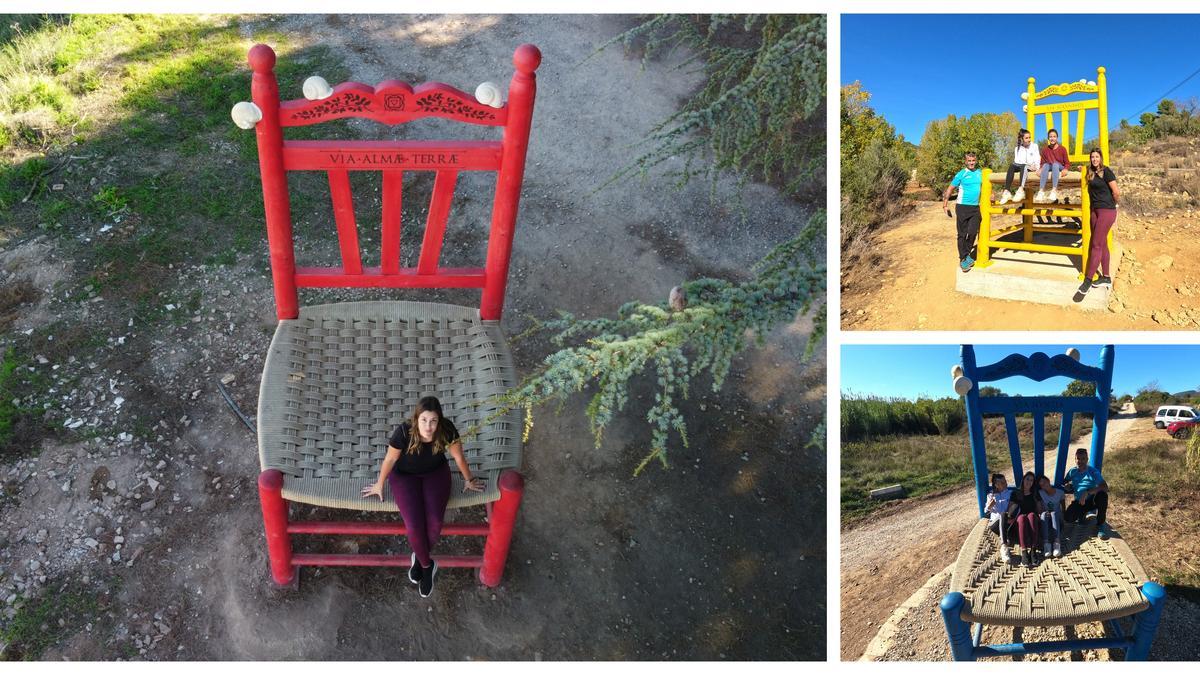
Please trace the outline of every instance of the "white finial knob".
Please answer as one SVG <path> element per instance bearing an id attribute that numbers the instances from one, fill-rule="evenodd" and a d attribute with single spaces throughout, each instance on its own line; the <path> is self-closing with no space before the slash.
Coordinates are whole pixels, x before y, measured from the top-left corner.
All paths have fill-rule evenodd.
<path id="1" fill-rule="evenodd" d="M 231 111 L 231 116 L 236 125 L 240 128 L 245 129 L 253 129 L 255 126 L 263 117 L 262 112 L 257 105 L 252 102 L 242 101 L 234 105 Z"/>
<path id="2" fill-rule="evenodd" d="M 1019 97 L 1023 100 L 1028 100 L 1028 92 L 1022 92 Z"/>
<path id="3" fill-rule="evenodd" d="M 1090 86 L 1096 86 L 1096 82 L 1094 81 L 1089 81 L 1086 83 Z"/>
<path id="4" fill-rule="evenodd" d="M 1027 106 L 1022 106 L 1022 111 L 1024 112 L 1028 112 L 1028 106 L 1026 105 Z"/>
<path id="5" fill-rule="evenodd" d="M 503 108 L 503 95 L 498 84 L 491 82 L 483 82 L 477 86 L 475 93 L 475 97 L 479 103 L 496 108 Z"/>
<path id="6" fill-rule="evenodd" d="M 952 378 L 956 378 L 962 376 L 964 373 L 962 366 L 958 364 L 954 364 L 951 369 L 951 374 Z"/>
<path id="7" fill-rule="evenodd" d="M 325 79 L 319 76 L 311 76 L 305 80 L 302 86 L 303 95 L 309 100 L 320 100 L 332 96 L 333 90 Z"/>
<path id="8" fill-rule="evenodd" d="M 1086 78 L 1081 78 L 1081 79 L 1077 81 L 1080 83 L 1085 83 L 1087 82 Z"/>
<path id="9" fill-rule="evenodd" d="M 1074 360 L 1078 362 L 1080 359 L 1080 353 L 1078 349 L 1072 347 L 1067 349 L 1065 353 Z"/>
<path id="10" fill-rule="evenodd" d="M 969 379 L 964 376 L 959 376 L 954 379 L 953 386 L 955 392 L 961 396 L 966 396 L 975 384 Z"/>

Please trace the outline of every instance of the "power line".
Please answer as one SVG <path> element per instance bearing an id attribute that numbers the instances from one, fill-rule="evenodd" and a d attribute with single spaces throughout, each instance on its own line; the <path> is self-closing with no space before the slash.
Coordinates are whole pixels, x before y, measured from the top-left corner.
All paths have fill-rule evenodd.
<path id="1" fill-rule="evenodd" d="M 1133 117 L 1136 117 L 1146 110 L 1155 105 L 1165 98 L 1195 76 L 1200 73 L 1200 67 L 1154 100 L 1149 103 L 1145 106 L 1134 113 Z M 1129 120 L 1130 116 L 1123 119 Z"/>

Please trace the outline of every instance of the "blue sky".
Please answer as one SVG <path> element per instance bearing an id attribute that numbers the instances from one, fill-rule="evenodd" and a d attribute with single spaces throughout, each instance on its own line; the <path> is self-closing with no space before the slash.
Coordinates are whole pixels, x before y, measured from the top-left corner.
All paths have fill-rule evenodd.
<path id="1" fill-rule="evenodd" d="M 841 389 L 843 393 L 914 399 L 922 395 L 938 398 L 952 395 L 950 368 L 959 362 L 959 345 L 843 345 L 841 355 Z M 1158 380 L 1160 388 L 1171 393 L 1200 388 L 1200 345 L 1116 345 L 1113 391 L 1118 396 L 1125 393 L 1136 394 L 1136 390 L 1152 380 Z M 1039 350 L 1051 355 L 1063 353 L 1069 345 L 975 345 L 977 362 L 981 365 L 995 362 L 1012 353 L 1030 354 Z M 1040 383 L 1023 378 L 1011 378 L 993 384 L 1007 393 L 1025 395 L 1060 394 L 1070 381 L 1066 378 L 1052 378 Z M 1082 364 L 1099 365 L 1100 345 L 1073 345 L 1080 350 Z"/>
<path id="2" fill-rule="evenodd" d="M 1105 66 L 1109 82 L 1109 122 L 1115 129 L 1123 117 L 1136 124 L 1139 110 L 1156 99 L 1200 67 L 1197 39 L 1200 34 L 1200 15 L 842 15 L 841 84 L 848 84 L 858 79 L 872 96 L 871 105 L 912 142 L 918 144 L 928 122 L 952 114 L 964 116 L 979 112 L 1012 112 L 1024 121 L 1019 94 L 1025 90 L 1027 77 L 1036 77 L 1038 89 L 1065 81 L 1095 80 L 1097 66 Z M 1200 74 L 1166 97 L 1184 101 L 1200 96 Z M 1054 42 L 1052 26 L 1057 27 L 1059 47 L 1044 50 L 1025 47 Z M 1094 123 L 1089 124 L 1088 137 L 1094 137 Z M 1089 43 L 1097 47 L 1091 51 L 1082 47 Z"/>

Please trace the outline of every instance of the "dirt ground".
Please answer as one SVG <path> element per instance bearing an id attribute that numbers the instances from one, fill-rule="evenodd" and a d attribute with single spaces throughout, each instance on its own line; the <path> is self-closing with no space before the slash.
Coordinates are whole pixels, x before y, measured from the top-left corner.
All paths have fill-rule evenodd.
<path id="1" fill-rule="evenodd" d="M 1200 325 L 1200 279 L 1195 262 L 1200 258 L 1200 226 L 1192 209 L 1175 208 L 1158 210 L 1153 216 L 1141 216 L 1122 210 L 1116 224 L 1116 237 L 1124 251 L 1107 311 L 1087 311 L 1071 307 L 979 297 L 956 292 L 955 277 L 958 273 L 954 223 L 941 209 L 941 202 L 919 201 L 907 216 L 873 236 L 869 261 L 844 259 L 841 275 L 842 328 L 848 330 L 1070 330 L 1193 330 Z"/>
<path id="2" fill-rule="evenodd" d="M 880 627 L 905 600 L 956 559 L 960 546 L 977 519 L 973 487 L 968 486 L 922 499 L 901 502 L 844 530 L 841 537 L 842 620 L 841 633 L 841 659 L 857 660 Z M 1172 541 L 1194 542 L 1182 522 L 1179 528 L 1164 528 L 1162 524 L 1178 521 L 1155 509 L 1129 503 L 1109 514 L 1114 527 L 1123 533 L 1135 551 L 1157 551 L 1160 556 L 1177 548 Z M 895 658 L 923 660 L 948 658 L 940 615 L 932 612 L 937 621 L 927 621 L 919 611 L 911 615 L 911 631 L 907 623 L 898 636 Z M 1166 437 L 1163 431 L 1154 429 L 1151 418 L 1137 418 L 1128 406 L 1121 414 L 1110 419 L 1106 440 L 1106 455 Z M 1154 657 L 1177 659 L 1181 648 L 1161 639 L 1156 642 Z M 1186 600 L 1172 597 L 1171 603 L 1181 605 L 1175 612 L 1195 612 Z M 1079 438 L 1074 445 L 1088 447 L 1091 434 Z M 1171 614 L 1163 618 L 1163 630 L 1169 634 L 1178 627 L 1167 627 Z M 1060 631 L 1057 637 L 1034 638 L 1027 630 L 1026 639 L 1063 639 Z M 934 611 L 942 593 L 931 595 Z M 1046 453 L 1048 466 L 1052 462 L 1056 449 Z"/>
<path id="3" fill-rule="evenodd" d="M 594 450 L 579 396 L 560 412 L 541 410 L 525 450 L 527 489 L 503 584 L 487 590 L 466 570 L 445 571 L 432 598 L 421 600 L 401 570 L 304 568 L 298 590 L 277 590 L 270 584 L 255 480 L 258 474 L 257 443 L 216 392 L 218 378 L 231 373 L 230 393 L 246 413 L 254 413 L 263 358 L 275 325 L 265 238 L 259 252 L 230 266 L 185 265 L 161 295 L 171 320 L 146 326 L 105 314 L 104 297 L 70 298 L 54 282 L 72 278 L 73 267 L 46 237 L 4 244 L 5 284 L 31 283 L 41 294 L 14 315 L 11 331 L 43 330 L 52 323 L 92 336 L 86 356 L 47 351 L 42 367 L 53 378 L 79 377 L 59 392 L 78 412 L 61 439 L 46 439 L 41 451 L 0 467 L 6 485 L 0 505 L 0 603 L 54 595 L 66 587 L 89 597 L 77 624 L 64 622 L 43 659 L 174 659 L 820 659 L 825 651 L 825 448 L 808 442 L 825 413 L 825 348 L 801 362 L 812 320 L 801 318 L 737 358 L 725 389 L 715 395 L 701 378 L 685 407 L 692 447 L 673 451 L 671 467 L 630 476 L 650 436 L 637 405 L 649 404 L 646 382 L 632 389 L 631 407 Z M 646 65 L 615 47 L 591 57 L 596 47 L 631 24 L 627 18 L 578 16 L 362 17 L 312 15 L 274 19 L 274 29 L 340 50 L 354 79 L 370 83 L 393 77 L 442 80 L 469 91 L 481 80 L 508 81 L 513 47 L 528 40 L 542 48 L 543 60 L 506 305 L 505 326 L 509 336 L 560 308 L 586 317 L 612 313 L 626 300 L 661 301 L 678 282 L 704 274 L 743 279 L 750 264 L 797 231 L 809 213 L 766 186 L 748 186 L 746 218 L 720 205 L 732 201 L 734 181 L 720 181 L 714 203 L 702 181 L 677 191 L 671 178 L 655 177 L 595 190 L 630 158 L 631 147 L 698 85 L 697 74 L 674 68 L 686 55 Z M 528 372 L 550 348 L 535 338 L 513 345 L 519 371 Z M 486 223 L 487 197 L 466 202 L 447 234 L 449 256 L 456 223 Z M 407 551 L 403 542 L 345 538 L 335 550 Z M 476 293 L 435 294 L 465 304 L 479 302 Z M 302 305 L 340 295 L 301 292 Z M 286 97 L 300 95 L 298 83 L 280 83 Z M 198 303 L 176 305 L 172 298 L 198 293 Z M 478 244 L 482 224 L 462 233 Z M 480 508 L 454 519 L 480 519 Z"/>

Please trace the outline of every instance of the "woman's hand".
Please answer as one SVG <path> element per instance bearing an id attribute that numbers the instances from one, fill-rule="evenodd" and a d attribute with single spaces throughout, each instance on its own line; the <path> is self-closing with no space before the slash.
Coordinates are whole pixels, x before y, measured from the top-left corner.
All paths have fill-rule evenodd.
<path id="1" fill-rule="evenodd" d="M 463 492 L 483 492 L 486 483 L 480 478 L 474 477 L 469 480 L 464 481 Z"/>
<path id="2" fill-rule="evenodd" d="M 362 490 L 361 497 L 366 498 L 372 496 L 377 496 L 382 503 L 383 499 L 383 482 L 378 482 L 373 484 L 365 486 Z"/>

